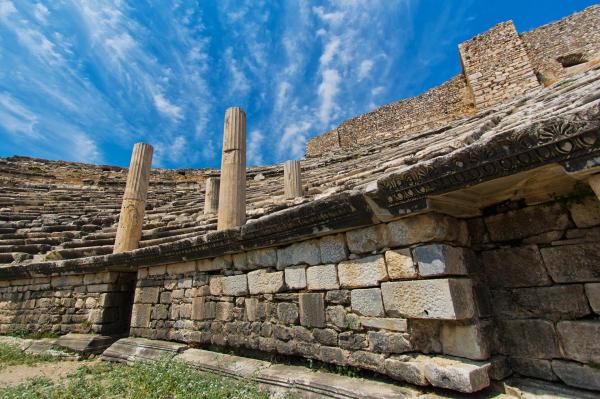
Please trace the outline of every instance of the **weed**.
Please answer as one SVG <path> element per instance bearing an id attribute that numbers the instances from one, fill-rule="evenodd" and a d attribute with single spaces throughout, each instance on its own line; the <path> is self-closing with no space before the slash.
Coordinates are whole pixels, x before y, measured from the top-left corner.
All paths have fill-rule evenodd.
<path id="1" fill-rule="evenodd" d="M 47 355 L 32 355 L 24 353 L 21 349 L 15 346 L 0 343 L 0 369 L 10 366 L 17 365 L 31 365 L 43 362 L 50 362 L 60 360 L 56 357 Z"/>

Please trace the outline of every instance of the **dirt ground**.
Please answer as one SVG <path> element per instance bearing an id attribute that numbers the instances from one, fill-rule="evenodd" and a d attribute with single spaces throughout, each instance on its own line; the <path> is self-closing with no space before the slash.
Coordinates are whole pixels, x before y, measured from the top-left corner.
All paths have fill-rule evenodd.
<path id="1" fill-rule="evenodd" d="M 91 365 L 99 361 L 98 359 L 91 362 L 67 361 L 63 361 L 48 363 L 40 363 L 32 366 L 20 365 L 10 366 L 0 369 L 0 387 L 14 386 L 26 381 L 27 379 L 39 377 L 47 378 L 53 381 L 58 380 L 75 371 L 84 364 Z"/>

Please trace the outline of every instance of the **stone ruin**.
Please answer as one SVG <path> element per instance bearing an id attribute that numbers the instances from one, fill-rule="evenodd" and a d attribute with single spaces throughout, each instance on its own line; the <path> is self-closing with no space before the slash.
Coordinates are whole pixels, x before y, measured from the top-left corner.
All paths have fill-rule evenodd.
<path id="1" fill-rule="evenodd" d="M 203 368 L 218 368 L 202 348 L 221 348 L 248 354 L 276 354 L 365 369 L 417 386 L 431 386 L 464 392 L 480 391 L 512 374 L 593 391 L 600 391 L 600 29 L 600 5 L 520 35 L 508 21 L 458 46 L 464 73 L 420 96 L 394 103 L 353 119 L 308 143 L 306 159 L 263 167 L 245 168 L 245 113 L 236 107 L 226 113 L 222 169 L 150 170 L 152 147 L 136 144 L 130 169 L 15 157 L 0 160 L 0 333 L 50 331 L 63 335 L 56 343 L 82 350 L 105 350 L 104 357 L 119 360 L 148 359 L 164 352 L 194 360 Z M 304 384 L 281 365 L 266 374 L 256 359 L 255 372 L 282 385 Z M 327 397 L 326 384 L 312 379 L 311 387 Z M 337 394 L 330 397 L 360 397 L 358 388 Z"/>

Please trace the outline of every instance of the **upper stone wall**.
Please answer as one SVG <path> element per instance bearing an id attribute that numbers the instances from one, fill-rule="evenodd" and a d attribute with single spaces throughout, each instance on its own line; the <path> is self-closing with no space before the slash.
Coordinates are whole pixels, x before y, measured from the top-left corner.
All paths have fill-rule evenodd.
<path id="1" fill-rule="evenodd" d="M 307 144 L 306 157 L 315 157 L 326 153 L 339 152 L 352 147 L 427 131 L 441 128 L 456 120 L 461 119 L 542 87 L 541 82 L 545 85 L 593 66 L 600 58 L 600 6 L 593 6 L 571 16 L 523 34 L 518 34 L 511 21 L 502 23 L 460 45 L 459 50 L 463 70 L 461 74 L 419 96 L 385 105 L 373 111 L 346 121 L 334 129 L 310 140 Z M 582 61 L 587 63 L 573 67 L 564 67 L 559 60 L 565 62 L 562 57 L 567 57 L 566 64 Z"/>

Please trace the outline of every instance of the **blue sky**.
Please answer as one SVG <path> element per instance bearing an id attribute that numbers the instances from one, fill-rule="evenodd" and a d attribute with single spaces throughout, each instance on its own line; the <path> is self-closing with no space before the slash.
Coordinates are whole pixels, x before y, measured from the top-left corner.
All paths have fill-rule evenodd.
<path id="1" fill-rule="evenodd" d="M 52 1 L 0 0 L 0 156 L 20 155 L 127 166 L 133 143 L 143 141 L 155 145 L 154 167 L 219 167 L 224 111 L 229 106 L 241 106 L 247 111 L 248 163 L 255 166 L 303 157 L 306 140 L 338 125 L 342 121 L 398 99 L 417 95 L 461 72 L 456 45 L 500 22 L 511 18 L 522 32 L 591 6 L 595 1 L 572 0 L 516 1 L 401 0 L 291 1 L 225 0 L 203 1 Z"/>

